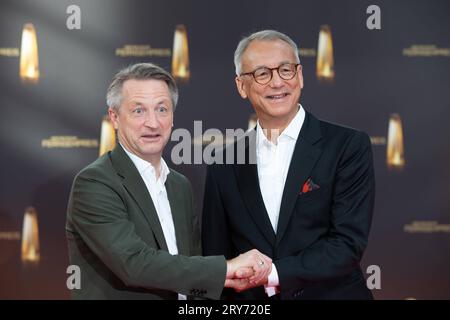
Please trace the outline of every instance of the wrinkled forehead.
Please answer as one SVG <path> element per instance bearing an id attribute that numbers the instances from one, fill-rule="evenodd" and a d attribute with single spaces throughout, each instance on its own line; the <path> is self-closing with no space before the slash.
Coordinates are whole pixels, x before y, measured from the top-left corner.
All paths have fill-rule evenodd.
<path id="1" fill-rule="evenodd" d="M 129 79 L 124 82 L 122 90 L 123 97 L 126 99 L 134 99 L 139 98 L 146 99 L 165 98 L 170 99 L 170 94 L 168 86 L 166 82 L 162 80 L 154 79 L 141 80 L 137 79 Z"/>

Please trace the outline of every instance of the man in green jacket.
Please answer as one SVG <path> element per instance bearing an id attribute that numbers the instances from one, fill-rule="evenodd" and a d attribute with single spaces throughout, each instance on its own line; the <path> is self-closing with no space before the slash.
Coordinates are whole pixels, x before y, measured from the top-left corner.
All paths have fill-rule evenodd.
<path id="1" fill-rule="evenodd" d="M 178 92 L 175 82 L 170 74 L 158 66 L 148 63 L 141 63 L 126 68 L 118 72 L 113 79 L 107 94 L 108 113 L 117 133 L 119 143 L 114 150 L 105 154 L 81 171 L 74 179 L 69 201 L 66 230 L 71 264 L 79 266 L 81 273 L 81 289 L 72 289 L 72 299 L 185 299 L 191 297 L 219 299 L 224 286 L 241 290 L 269 276 L 272 260 L 255 249 L 228 261 L 222 256 L 202 257 L 199 224 L 199 219 L 194 209 L 192 189 L 186 177 L 169 168 L 162 157 L 163 150 L 170 137 L 173 120 L 173 113 L 177 102 Z"/>

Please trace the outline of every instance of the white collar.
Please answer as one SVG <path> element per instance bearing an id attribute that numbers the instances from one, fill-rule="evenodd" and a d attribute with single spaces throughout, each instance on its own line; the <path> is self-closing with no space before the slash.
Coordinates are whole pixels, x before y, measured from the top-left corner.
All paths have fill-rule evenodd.
<path id="1" fill-rule="evenodd" d="M 147 171 L 150 170 L 150 171 L 155 178 L 156 181 L 156 172 L 154 166 L 149 162 L 132 153 L 126 149 L 123 145 L 119 143 L 122 147 L 123 149 L 130 158 L 138 170 L 141 176 L 148 174 Z M 160 179 L 162 184 L 165 184 L 167 177 L 167 176 L 170 172 L 170 171 L 166 163 L 162 157 L 161 156 L 160 167 L 160 175 L 159 179 Z"/>
<path id="2" fill-rule="evenodd" d="M 304 122 L 305 117 L 305 113 L 304 109 L 300 103 L 299 105 L 299 109 L 294 118 L 290 122 L 288 126 L 286 127 L 278 138 L 277 141 L 283 136 L 285 136 L 296 141 L 299 135 L 301 129 Z M 267 138 L 264 133 L 259 121 L 258 119 L 257 124 L 257 137 L 258 145 L 265 142 L 267 143 L 271 143 Z"/>

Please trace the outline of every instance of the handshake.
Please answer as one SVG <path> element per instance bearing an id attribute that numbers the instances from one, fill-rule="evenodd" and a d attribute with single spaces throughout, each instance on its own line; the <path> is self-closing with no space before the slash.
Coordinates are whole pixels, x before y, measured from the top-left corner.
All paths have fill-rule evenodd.
<path id="1" fill-rule="evenodd" d="M 255 249 L 253 249 L 243 254 L 241 254 L 233 259 L 227 261 L 227 272 L 224 287 L 233 288 L 238 292 L 267 284 L 269 275 L 272 269 L 272 260 L 268 257 Z"/>

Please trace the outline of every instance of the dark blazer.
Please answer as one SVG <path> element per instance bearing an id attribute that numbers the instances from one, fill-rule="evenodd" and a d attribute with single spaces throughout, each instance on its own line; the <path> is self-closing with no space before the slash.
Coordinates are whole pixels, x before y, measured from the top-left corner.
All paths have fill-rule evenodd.
<path id="1" fill-rule="evenodd" d="M 70 263 L 79 266 L 81 270 L 81 290 L 72 289 L 72 297 L 78 299 L 177 299 L 177 292 L 186 295 L 218 299 L 223 289 L 226 271 L 226 263 L 224 257 L 201 257 L 201 247 L 198 217 L 194 210 L 192 190 L 189 181 L 182 175 L 171 169 L 165 184 L 173 217 L 179 255 L 169 255 L 161 226 L 150 195 L 137 169 L 119 144 L 113 151 L 104 155 L 83 170 L 75 177 L 68 205 L 66 232 L 69 250 Z"/>
<path id="2" fill-rule="evenodd" d="M 204 201 L 202 231 L 203 251 L 205 255 L 224 254 L 228 259 L 254 247 L 273 259 L 280 281 L 281 299 L 372 299 L 371 293 L 367 288 L 359 263 L 367 244 L 373 209 L 375 188 L 373 162 L 370 139 L 366 133 L 319 120 L 306 111 L 305 120 L 295 146 L 282 197 L 277 233 L 273 230 L 261 195 L 256 164 L 248 163 L 252 155 L 255 160 L 255 145 L 256 129 L 245 135 L 246 160 L 244 164 L 213 164 L 208 167 Z M 263 286 L 237 294 L 229 290 L 225 297 L 241 299 L 266 299 Z M 300 194 L 309 177 L 316 186 L 314 190 Z M 230 152 L 230 146 L 224 153 Z M 237 148 L 237 141 L 232 148 Z"/>

